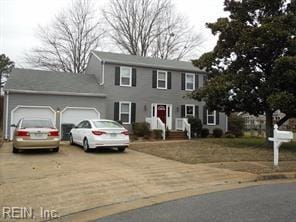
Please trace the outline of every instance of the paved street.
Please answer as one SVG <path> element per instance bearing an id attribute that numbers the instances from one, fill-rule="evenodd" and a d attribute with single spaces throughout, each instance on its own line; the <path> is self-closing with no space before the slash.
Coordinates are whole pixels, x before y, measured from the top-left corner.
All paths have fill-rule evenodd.
<path id="1" fill-rule="evenodd" d="M 217 221 L 222 222 L 248 222 L 296 222 L 296 183 L 291 183 L 289 184 L 279 184 L 258 186 L 208 194 L 172 201 L 148 207 L 142 208 L 119 214 L 107 217 L 97 220 L 97 222 L 146 222 L 181 222 L 213 222 Z"/>
<path id="2" fill-rule="evenodd" d="M 190 165 L 160 158 L 128 149 L 126 153 L 119 153 L 116 151 L 106 150 L 89 153 L 85 153 L 81 148 L 76 146 L 62 145 L 59 153 L 35 151 L 16 154 L 11 153 L 11 143 L 4 143 L 0 151 L 0 206 L 14 206 L 31 207 L 34 209 L 43 208 L 57 211 L 59 216 L 67 215 L 89 209 L 102 207 L 120 203 L 126 203 L 145 198 L 191 189 L 198 189 L 201 187 L 215 187 L 222 184 L 238 184 L 239 181 L 251 181 L 257 177 L 253 174 L 214 168 L 201 165 Z"/>

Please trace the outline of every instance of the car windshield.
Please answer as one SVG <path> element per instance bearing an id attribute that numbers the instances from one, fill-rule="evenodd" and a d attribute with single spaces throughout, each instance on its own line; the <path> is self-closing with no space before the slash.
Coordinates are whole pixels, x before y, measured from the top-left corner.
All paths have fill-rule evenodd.
<path id="1" fill-rule="evenodd" d="M 49 128 L 54 128 L 54 127 L 51 121 L 49 120 L 23 120 L 21 126 L 21 128 Z"/>
<path id="2" fill-rule="evenodd" d="M 107 121 L 95 121 L 93 122 L 96 128 L 122 128 L 122 127 L 119 123 L 115 122 Z"/>

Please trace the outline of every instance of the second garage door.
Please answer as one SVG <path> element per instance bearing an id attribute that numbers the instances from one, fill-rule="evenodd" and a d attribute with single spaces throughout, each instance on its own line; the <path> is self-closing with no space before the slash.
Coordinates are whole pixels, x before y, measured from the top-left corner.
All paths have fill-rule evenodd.
<path id="1" fill-rule="evenodd" d="M 81 121 L 85 119 L 99 119 L 100 117 L 100 113 L 95 108 L 83 107 L 66 107 L 61 113 L 60 118 L 61 116 L 61 124 L 72 124 L 76 125 Z"/>
<path id="2" fill-rule="evenodd" d="M 67 107 L 62 111 L 61 112 L 60 116 L 61 132 L 61 136 L 62 140 L 68 140 L 69 138 L 69 133 L 74 124 L 75 125 L 76 125 L 83 120 L 88 119 L 98 119 L 100 118 L 100 114 L 97 110 L 96 108 L 86 107 Z"/>

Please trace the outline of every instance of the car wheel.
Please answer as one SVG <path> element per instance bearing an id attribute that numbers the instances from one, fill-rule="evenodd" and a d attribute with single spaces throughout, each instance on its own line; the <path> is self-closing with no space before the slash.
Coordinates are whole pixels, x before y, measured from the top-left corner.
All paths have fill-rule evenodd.
<path id="1" fill-rule="evenodd" d="M 118 147 L 118 152 L 124 152 L 126 148 L 124 147 Z"/>
<path id="2" fill-rule="evenodd" d="M 85 152 L 89 152 L 90 151 L 88 141 L 86 137 L 83 142 L 83 148 Z"/>
<path id="3" fill-rule="evenodd" d="M 53 149 L 53 152 L 59 152 L 59 147 L 57 147 Z"/>
<path id="4" fill-rule="evenodd" d="M 11 152 L 15 153 L 18 153 L 20 151 L 18 149 L 13 146 L 13 151 Z"/>
<path id="5" fill-rule="evenodd" d="M 70 145 L 74 145 L 72 134 L 70 134 L 69 141 L 70 141 Z"/>

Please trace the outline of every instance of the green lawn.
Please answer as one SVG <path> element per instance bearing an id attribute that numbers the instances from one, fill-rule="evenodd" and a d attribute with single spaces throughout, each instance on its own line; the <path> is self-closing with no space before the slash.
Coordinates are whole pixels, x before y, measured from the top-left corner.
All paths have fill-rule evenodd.
<path id="1" fill-rule="evenodd" d="M 206 142 L 222 145 L 229 147 L 244 148 L 264 148 L 268 149 L 272 147 L 272 143 L 271 146 L 269 146 L 267 145 L 265 140 L 264 138 L 256 137 L 243 137 L 241 138 L 236 138 L 232 139 L 228 138 L 212 138 L 202 139 Z M 285 149 L 287 149 L 291 151 L 296 151 L 296 142 L 292 142 L 290 143 L 286 143 L 282 144 L 281 149 L 287 150 Z"/>

